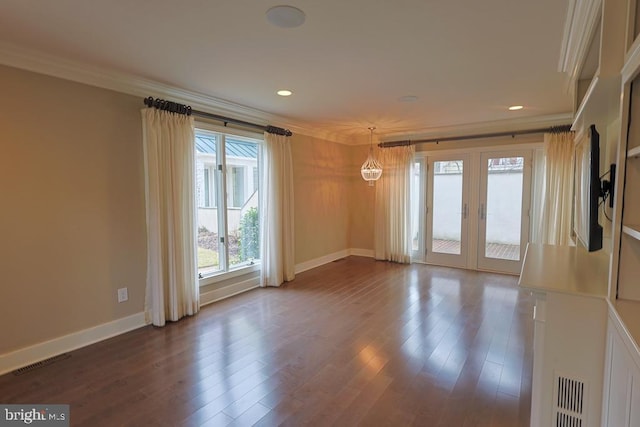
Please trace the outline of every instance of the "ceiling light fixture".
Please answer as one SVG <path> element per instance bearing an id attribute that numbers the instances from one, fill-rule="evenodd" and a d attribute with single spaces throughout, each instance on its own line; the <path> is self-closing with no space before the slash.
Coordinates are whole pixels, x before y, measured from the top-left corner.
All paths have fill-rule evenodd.
<path id="1" fill-rule="evenodd" d="M 276 93 L 281 96 L 286 97 L 292 95 L 293 92 L 289 90 L 284 89 L 282 90 L 278 90 Z"/>
<path id="2" fill-rule="evenodd" d="M 521 110 L 525 107 L 521 105 L 514 105 L 507 108 L 511 111 L 513 111 Z"/>
<path id="3" fill-rule="evenodd" d="M 285 5 L 281 5 L 279 6 L 275 6 L 267 10 L 266 15 L 267 19 L 271 24 L 281 28 L 294 28 L 303 24 L 306 17 L 304 12 L 296 7 Z"/>
<path id="4" fill-rule="evenodd" d="M 375 181 L 381 177 L 382 173 L 382 164 L 376 160 L 373 154 L 373 147 L 372 143 L 373 137 L 373 131 L 377 128 L 373 127 L 369 127 L 370 133 L 370 146 L 369 153 L 367 159 L 363 164 L 361 168 L 361 174 L 363 179 L 369 183 L 369 186 L 373 186 Z"/>

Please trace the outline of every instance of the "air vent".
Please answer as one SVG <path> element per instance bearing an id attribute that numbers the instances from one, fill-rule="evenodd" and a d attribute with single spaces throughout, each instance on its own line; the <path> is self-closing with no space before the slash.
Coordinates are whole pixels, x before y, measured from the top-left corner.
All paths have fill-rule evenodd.
<path id="1" fill-rule="evenodd" d="M 11 372 L 17 376 L 25 374 L 30 372 L 36 369 L 51 365 L 56 362 L 67 359 L 71 357 L 71 355 L 66 353 L 61 354 L 26 366 L 13 371 Z"/>
<path id="2" fill-rule="evenodd" d="M 580 380 L 561 375 L 556 375 L 555 381 L 556 387 L 554 391 L 554 399 L 555 427 L 581 427 L 586 424 L 584 410 L 584 404 L 586 400 L 587 390 L 586 383 Z"/>

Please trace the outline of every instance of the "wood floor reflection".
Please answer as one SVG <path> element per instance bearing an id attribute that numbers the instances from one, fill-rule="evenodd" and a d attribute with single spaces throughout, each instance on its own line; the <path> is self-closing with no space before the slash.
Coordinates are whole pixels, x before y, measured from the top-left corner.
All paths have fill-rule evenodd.
<path id="1" fill-rule="evenodd" d="M 258 289 L 206 307 L 196 316 L 162 328 L 146 327 L 71 353 L 72 357 L 17 377 L 11 374 L 0 377 L 0 403 L 66 403 L 71 405 L 71 426 L 98 426 L 302 425 L 375 426 L 379 425 L 460 426 L 524 426 L 529 424 L 532 357 L 533 299 L 517 289 L 515 277 L 414 264 L 410 266 L 375 261 L 366 258 L 352 257 L 299 274 L 296 280 L 278 289 Z"/>

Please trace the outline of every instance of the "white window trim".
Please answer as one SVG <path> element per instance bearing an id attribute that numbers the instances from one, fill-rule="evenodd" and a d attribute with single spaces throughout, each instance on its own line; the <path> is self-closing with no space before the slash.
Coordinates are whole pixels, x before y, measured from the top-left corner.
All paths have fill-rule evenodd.
<path id="1" fill-rule="evenodd" d="M 232 269 L 226 272 L 217 272 L 205 277 L 199 280 L 199 287 L 206 286 L 221 282 L 229 279 L 260 271 L 261 269 L 261 264 L 259 260 L 253 264 L 249 265 L 245 265 Z"/>
<path id="2" fill-rule="evenodd" d="M 261 271 L 261 260 L 257 260 L 252 264 L 245 264 L 233 267 L 228 267 L 228 271 L 220 271 L 214 272 L 198 280 L 200 287 L 210 285 L 255 272 Z M 195 129 L 205 131 L 243 138 L 253 139 L 261 142 L 265 139 L 263 133 L 232 129 L 226 127 L 213 124 L 196 121 L 194 124 Z M 221 179 L 213 180 L 218 183 L 217 190 L 226 189 L 226 179 Z M 227 206 L 223 213 L 224 218 L 222 222 L 226 225 L 226 211 L 230 209 L 242 209 Z M 223 145 L 222 150 L 222 157 L 226 155 Z M 226 256 L 226 249 L 224 254 L 220 253 L 219 256 Z M 217 209 L 220 207 L 216 205 L 211 209 Z M 260 182 L 257 187 L 261 188 Z"/>
<path id="3" fill-rule="evenodd" d="M 260 132 L 255 132 L 236 129 L 204 122 L 197 121 L 194 123 L 194 127 L 201 130 L 218 133 L 240 137 L 250 138 L 251 139 L 264 140 L 264 134 Z"/>

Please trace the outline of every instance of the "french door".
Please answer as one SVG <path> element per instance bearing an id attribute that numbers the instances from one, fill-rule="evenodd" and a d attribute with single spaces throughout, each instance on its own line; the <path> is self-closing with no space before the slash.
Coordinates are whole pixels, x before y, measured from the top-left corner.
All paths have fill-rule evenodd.
<path id="1" fill-rule="evenodd" d="M 426 196 L 424 205 L 421 200 L 416 206 L 424 206 L 424 211 L 414 217 L 425 217 L 423 238 L 426 255 L 423 259 L 430 264 L 519 274 L 525 247 L 529 237 L 529 219 L 531 176 L 531 151 L 527 150 L 506 151 L 463 154 L 434 155 L 426 158 L 426 171 L 421 168 Z"/>
<path id="2" fill-rule="evenodd" d="M 529 239 L 530 218 L 531 154 L 527 151 L 514 151 L 510 152 L 483 153 L 480 160 L 481 170 L 479 191 L 478 230 L 477 264 L 479 269 L 519 274 L 526 245 Z"/>
<path id="3" fill-rule="evenodd" d="M 468 251 L 468 228 L 469 206 L 468 202 L 469 190 L 469 159 L 467 155 L 429 157 L 427 163 L 427 205 L 426 209 L 427 229 L 426 262 L 434 264 L 457 267 L 466 267 Z"/>

